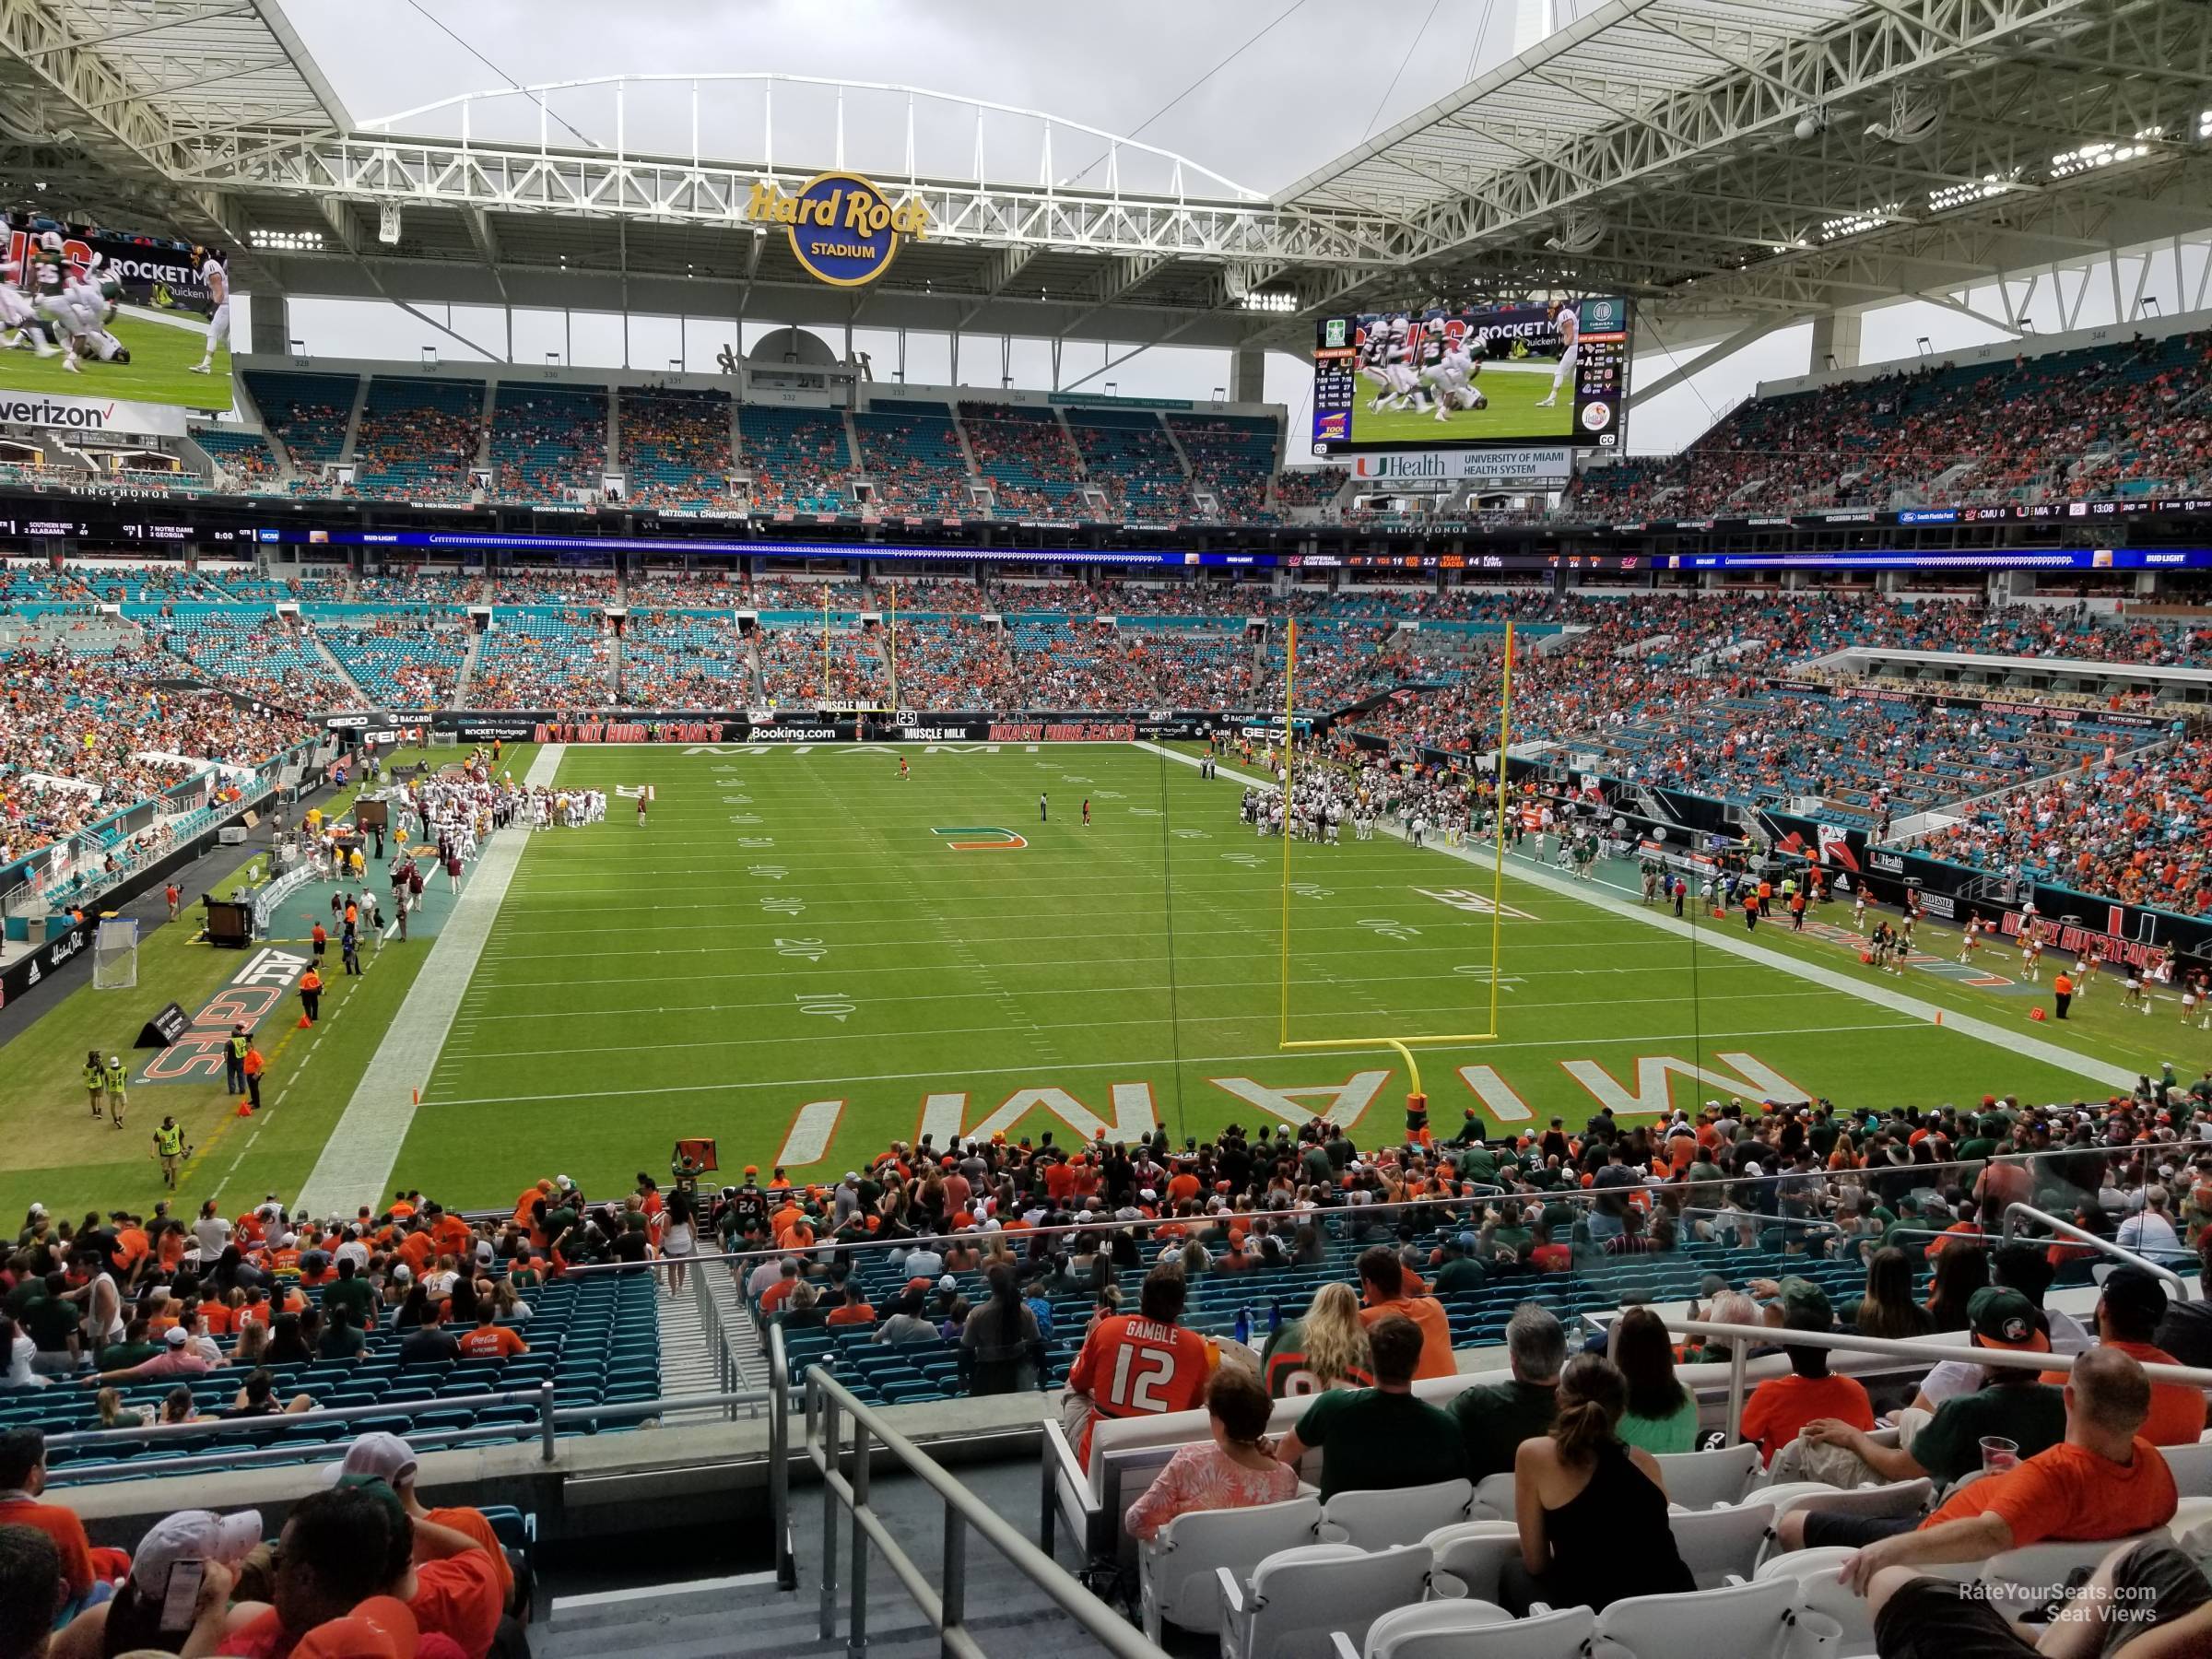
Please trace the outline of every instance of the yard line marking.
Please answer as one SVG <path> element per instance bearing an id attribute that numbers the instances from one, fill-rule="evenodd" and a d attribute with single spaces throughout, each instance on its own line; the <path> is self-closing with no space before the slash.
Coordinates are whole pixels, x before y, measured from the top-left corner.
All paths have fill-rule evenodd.
<path id="1" fill-rule="evenodd" d="M 621 1006 L 596 1006 L 580 1010 L 527 1010 L 484 1018 L 505 1020 L 557 1019 L 571 1022 L 592 1018 L 790 1008 L 787 997 L 765 1000 Z M 871 1009 L 947 1001 L 989 1000 L 1006 994 L 996 977 L 985 975 L 980 990 L 869 996 L 865 1006 Z M 1367 976 L 1351 982 L 1328 974 L 1311 978 L 1293 977 L 1293 983 L 1356 991 L 1359 986 L 1390 983 L 1424 983 L 1444 991 L 1458 983 L 1431 971 L 1418 974 Z M 1022 994 L 1032 997 L 1086 997 L 1168 993 L 1164 982 L 1150 981 L 1135 984 L 1025 988 Z M 1679 992 L 1662 996 L 1626 998 L 1616 995 L 1540 1001 L 1516 996 L 1515 1010 L 1679 1002 Z M 1243 991 L 1273 999 L 1278 994 L 1277 985 L 1247 980 L 1179 982 L 1179 992 Z M 1740 992 L 1708 994 L 1706 1000 L 1739 1000 L 1819 996 L 1830 994 L 1818 986 L 1789 991 L 1760 985 Z M 1514 982 L 1530 983 L 1542 973 L 1515 977 Z M 576 1051 L 531 1050 L 535 1053 Z M 789 978 L 787 974 L 759 977 Z"/>
<path id="2" fill-rule="evenodd" d="M 1619 916 L 1630 917 L 1678 938 L 1700 940 L 1704 946 L 1932 1025 L 1940 1020 L 1943 1027 L 2018 1056 L 2025 1056 L 2123 1092 L 2134 1088 L 2136 1074 L 2027 1034 L 1886 987 L 1864 984 L 1847 974 L 1759 946 L 1720 926 L 1694 924 L 1606 893 L 1628 891 L 1610 882 L 1587 883 L 1559 877 L 1533 864 L 1511 872 L 1521 881 Z M 1453 849 L 1433 844 L 1426 850 L 1487 869 L 1495 852 L 1477 845 Z M 1196 768 L 1197 759 L 1144 740 L 1133 746 Z M 1278 787 L 1270 781 L 1222 768 L 1219 774 L 1273 790 Z M 1406 833 L 1385 819 L 1381 828 L 1402 840 Z"/>
<path id="3" fill-rule="evenodd" d="M 297 1201 L 304 1213 L 341 1214 L 381 1196 L 414 1119 L 418 1091 L 427 1086 L 529 837 L 511 830 L 495 835 L 479 860 L 475 876 L 456 900 L 423 965 L 327 1140 Z M 551 782 L 566 748 L 561 744 L 540 748 L 524 782 L 533 787 Z"/>
<path id="4" fill-rule="evenodd" d="M 425 1108 L 526 1104 L 578 1100 L 606 1101 L 615 1092 L 624 1099 L 775 1088 L 845 1087 L 856 1083 L 1002 1076 L 1041 1076 L 1050 1073 L 1101 1073 L 1177 1065 L 1177 1056 L 1147 1059 L 1123 1058 L 1045 1067 L 1033 1061 L 1016 1065 L 982 1068 L 934 1067 L 928 1070 L 862 1075 L 853 1074 L 640 1088 L 599 1088 L 583 1091 L 425 1100 Z M 1921 1029 L 1923 1021 L 1904 1020 L 1872 1024 L 1707 1030 L 1704 1036 L 1717 1040 Z M 1285 1060 L 1283 1051 L 1272 1048 L 1256 1053 L 1181 1056 L 1184 1067 Z M 1579 1046 L 1677 1043 L 1684 1034 L 1676 1029 L 1665 1032 L 1578 1039 Z M 1516 1041 L 1480 1044 L 1483 1052 L 1560 1047 L 1557 1038 Z M 1371 1057 L 1371 1047 L 1350 1047 L 1312 1052 Z"/>

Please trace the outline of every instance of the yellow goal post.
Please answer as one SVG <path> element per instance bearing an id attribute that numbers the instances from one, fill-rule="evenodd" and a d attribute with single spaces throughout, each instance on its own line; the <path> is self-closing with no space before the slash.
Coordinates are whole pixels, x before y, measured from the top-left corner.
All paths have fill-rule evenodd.
<path id="1" fill-rule="evenodd" d="M 1414 1047 L 1490 1042 L 1499 1038 L 1504 865 L 1509 804 L 1506 758 L 1510 741 L 1515 629 L 1511 620 L 1505 624 L 1496 763 L 1491 781 L 1494 845 L 1491 876 L 1488 1029 L 1477 1032 L 1406 1034 L 1395 1037 L 1291 1038 L 1292 823 L 1297 771 L 1294 737 L 1298 625 L 1294 618 L 1288 623 L 1286 643 L 1282 797 L 1284 812 L 1280 937 L 1280 1025 L 1277 1048 L 1285 1052 L 1371 1048 L 1394 1050 L 1405 1062 L 1410 1079 L 1409 1100 L 1426 1100 Z"/>

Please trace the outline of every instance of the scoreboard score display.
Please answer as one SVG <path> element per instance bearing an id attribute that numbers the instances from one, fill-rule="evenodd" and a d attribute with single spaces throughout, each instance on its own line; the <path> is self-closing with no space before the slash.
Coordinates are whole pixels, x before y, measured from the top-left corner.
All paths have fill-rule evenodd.
<path id="1" fill-rule="evenodd" d="M 1630 310 L 1623 297 L 1596 297 L 1552 301 L 1373 312 L 1324 318 L 1317 324 L 1312 453 L 1325 458 L 1358 453 L 1539 444 L 1612 450 L 1621 447 Z"/>

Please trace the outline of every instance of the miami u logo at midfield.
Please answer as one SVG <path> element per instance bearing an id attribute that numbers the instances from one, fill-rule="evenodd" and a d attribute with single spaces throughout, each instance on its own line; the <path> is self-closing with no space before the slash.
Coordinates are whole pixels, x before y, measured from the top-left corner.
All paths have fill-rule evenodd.
<path id="1" fill-rule="evenodd" d="M 1028 843 L 1025 837 L 1010 830 L 1000 827 L 951 827 L 932 829 L 932 835 L 946 839 L 950 851 L 1012 851 L 1026 848 Z"/>

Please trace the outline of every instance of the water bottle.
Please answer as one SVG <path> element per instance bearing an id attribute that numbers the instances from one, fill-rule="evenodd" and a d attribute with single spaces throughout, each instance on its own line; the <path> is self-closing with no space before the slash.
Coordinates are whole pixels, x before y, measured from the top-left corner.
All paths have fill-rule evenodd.
<path id="1" fill-rule="evenodd" d="M 1252 1333 L 1252 1320 L 1249 1307 L 1241 1307 L 1236 1317 L 1233 1332 L 1236 1341 L 1241 1344 L 1249 1345 Z"/>
<path id="2" fill-rule="evenodd" d="M 1269 1314 L 1268 1329 L 1271 1335 L 1279 1331 L 1282 1324 L 1282 1311 L 1279 1298 L 1271 1301 Z"/>

